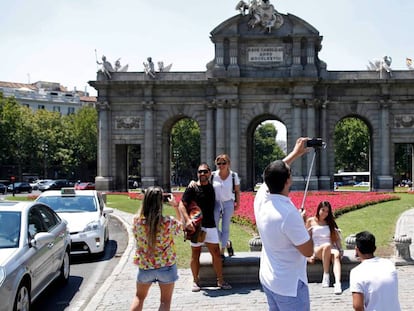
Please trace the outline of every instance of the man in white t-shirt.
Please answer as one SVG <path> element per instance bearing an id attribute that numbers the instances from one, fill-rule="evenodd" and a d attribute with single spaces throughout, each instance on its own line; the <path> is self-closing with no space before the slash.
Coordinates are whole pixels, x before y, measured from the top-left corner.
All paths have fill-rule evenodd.
<path id="1" fill-rule="evenodd" d="M 301 214 L 288 197 L 292 181 L 290 165 L 294 160 L 307 152 L 306 144 L 307 138 L 299 138 L 292 152 L 283 159 L 272 162 L 266 168 L 264 172 L 264 183 L 257 192 L 254 203 L 254 208 L 257 227 L 262 241 L 262 248 L 259 277 L 268 301 L 269 310 L 286 311 L 310 311 L 309 291 L 307 282 L 306 257 L 313 255 L 313 241 L 305 227 L 303 218 Z"/>
<path id="2" fill-rule="evenodd" d="M 396 311 L 401 311 L 398 296 L 398 278 L 395 266 L 390 260 L 373 256 L 376 249 L 374 235 L 366 231 L 356 234 L 356 256 L 361 259 L 361 263 L 350 271 L 350 291 L 352 292 L 353 306 L 354 310 L 358 311 L 363 310 L 387 311 L 391 310 Z"/>

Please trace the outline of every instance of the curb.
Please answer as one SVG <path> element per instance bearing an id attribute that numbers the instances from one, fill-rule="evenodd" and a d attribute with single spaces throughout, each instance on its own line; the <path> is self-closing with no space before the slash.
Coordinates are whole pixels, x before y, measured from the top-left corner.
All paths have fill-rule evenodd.
<path id="1" fill-rule="evenodd" d="M 117 276 L 121 274 L 126 264 L 130 264 L 129 259 L 131 254 L 134 250 L 134 240 L 131 227 L 124 219 L 124 218 L 120 216 L 113 213 L 110 217 L 116 217 L 122 224 L 126 230 L 128 234 L 128 244 L 116 267 L 114 269 L 111 274 L 100 287 L 97 292 L 92 298 L 87 305 L 83 310 L 89 311 L 93 311 L 97 310 L 99 305 L 103 299 L 103 298 L 109 290 Z"/>

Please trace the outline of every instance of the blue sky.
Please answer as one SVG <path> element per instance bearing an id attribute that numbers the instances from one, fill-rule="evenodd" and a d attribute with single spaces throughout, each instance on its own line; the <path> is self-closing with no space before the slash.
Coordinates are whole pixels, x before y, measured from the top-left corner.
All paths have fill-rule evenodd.
<path id="1" fill-rule="evenodd" d="M 205 71 L 205 65 L 214 57 L 214 47 L 209 38 L 209 33 L 223 21 L 237 14 L 235 7 L 238 0 L 185 1 L 181 0 L 116 0 L 15 0 L 0 2 L 0 81 L 32 83 L 40 80 L 58 82 L 70 89 L 84 90 L 87 82 L 96 78 L 95 49 L 99 60 L 104 54 L 112 64 L 120 57 L 122 65 L 129 64 L 129 71 L 143 71 L 143 63 L 149 55 L 155 62 L 163 60 L 166 65 L 173 63 L 172 71 Z M 365 70 L 368 61 L 387 55 L 392 56 L 392 70 L 406 70 L 405 57 L 414 58 L 413 21 L 414 1 L 406 0 L 385 1 L 381 0 L 270 0 L 280 13 L 296 15 L 314 26 L 323 38 L 320 58 L 327 63 L 328 70 Z M 95 92 L 89 85 L 87 89 L 94 96 Z"/>

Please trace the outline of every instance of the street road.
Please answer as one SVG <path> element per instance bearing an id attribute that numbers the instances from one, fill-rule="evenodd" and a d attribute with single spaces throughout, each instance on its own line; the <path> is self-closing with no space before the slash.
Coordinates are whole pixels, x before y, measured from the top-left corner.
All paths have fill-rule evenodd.
<path id="1" fill-rule="evenodd" d="M 105 253 L 102 257 L 92 256 L 71 256 L 71 268 L 69 281 L 67 285 L 62 287 L 60 284 L 53 284 L 37 299 L 33 305 L 32 311 L 40 311 L 51 310 L 55 311 L 72 310 L 82 310 L 97 291 L 102 284 L 112 271 L 118 262 L 120 257 L 124 252 L 128 242 L 128 237 L 127 232 L 120 222 L 115 217 L 111 217 L 109 224 L 110 238 L 106 248 Z"/>

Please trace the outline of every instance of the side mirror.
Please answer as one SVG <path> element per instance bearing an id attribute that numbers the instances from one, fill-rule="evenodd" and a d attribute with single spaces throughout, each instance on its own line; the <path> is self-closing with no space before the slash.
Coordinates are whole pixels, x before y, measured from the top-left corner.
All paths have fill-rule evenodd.
<path id="1" fill-rule="evenodd" d="M 38 248 L 42 248 L 43 246 L 52 242 L 55 240 L 53 234 L 46 232 L 38 232 L 31 241 L 31 245 L 34 247 Z"/>

